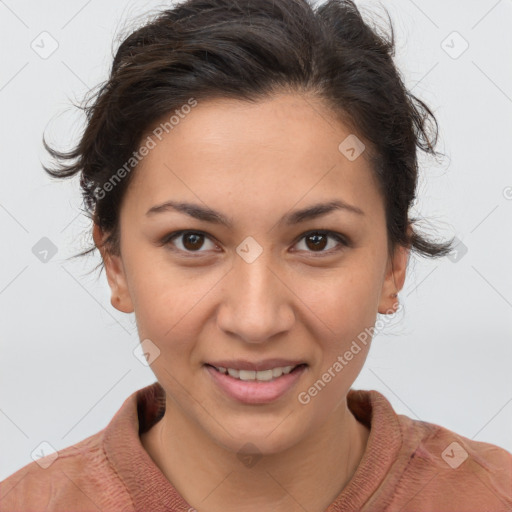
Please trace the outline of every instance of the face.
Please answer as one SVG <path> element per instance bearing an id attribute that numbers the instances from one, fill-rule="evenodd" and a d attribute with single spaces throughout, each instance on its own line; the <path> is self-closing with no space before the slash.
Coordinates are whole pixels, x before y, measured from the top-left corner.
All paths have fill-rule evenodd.
<path id="1" fill-rule="evenodd" d="M 122 312 L 134 312 L 141 341 L 148 339 L 160 352 L 150 366 L 184 424 L 233 452 L 248 442 L 256 445 L 261 453 L 277 453 L 316 435 L 340 407 L 346 407 L 345 396 L 364 364 L 370 343 L 357 342 L 360 350 L 348 360 L 344 356 L 361 333 L 375 325 L 377 312 L 389 312 L 397 300 L 390 296 L 404 285 L 407 251 L 398 248 L 392 261 L 388 256 L 384 203 L 364 154 L 351 160 L 337 148 L 352 132 L 333 118 L 319 100 L 285 93 L 254 104 L 225 99 L 199 103 L 142 159 L 124 198 L 120 211 L 121 257 L 103 255 L 114 306 Z M 241 367 L 240 360 L 261 365 L 260 370 L 302 364 L 296 370 L 267 382 L 244 382 L 223 374 L 207 365 Z M 350 206 L 323 211 L 321 215 L 294 215 L 298 211 L 333 202 Z M 189 214 L 169 206 L 156 208 L 166 202 L 190 203 Z M 97 242 L 105 235 L 95 228 L 94 237 Z M 308 392 L 320 378 L 324 385 Z M 268 379 L 269 372 L 257 375 Z"/>

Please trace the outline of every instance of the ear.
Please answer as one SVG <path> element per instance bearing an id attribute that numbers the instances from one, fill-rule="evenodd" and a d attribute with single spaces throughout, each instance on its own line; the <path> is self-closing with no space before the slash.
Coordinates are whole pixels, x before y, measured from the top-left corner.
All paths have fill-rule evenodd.
<path id="1" fill-rule="evenodd" d="M 105 247 L 101 247 L 102 241 L 107 237 L 98 225 L 94 222 L 93 233 L 93 238 L 96 246 L 99 250 L 104 264 L 108 282 L 111 290 L 111 303 L 113 307 L 120 311 L 131 314 L 134 310 L 127 283 L 126 275 L 121 257 L 111 254 Z"/>
<path id="2" fill-rule="evenodd" d="M 405 281 L 407 265 L 410 252 L 410 247 L 398 246 L 395 248 L 393 256 L 388 259 L 386 273 L 382 288 L 378 309 L 378 313 L 385 314 L 391 314 L 398 308 L 399 302 L 397 298 L 392 295 L 398 293 L 403 287 Z M 411 227 L 409 226 L 408 230 L 411 234 Z"/>

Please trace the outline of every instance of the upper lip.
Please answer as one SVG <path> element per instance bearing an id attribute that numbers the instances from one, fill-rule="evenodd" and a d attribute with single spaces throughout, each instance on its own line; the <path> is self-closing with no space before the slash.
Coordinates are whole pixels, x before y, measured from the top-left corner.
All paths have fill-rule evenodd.
<path id="1" fill-rule="evenodd" d="M 228 360 L 223 360 L 213 361 L 206 363 L 212 366 L 226 368 L 241 370 L 259 371 L 281 367 L 291 366 L 294 367 L 302 364 L 306 364 L 303 360 L 292 360 L 276 358 L 254 362 L 242 359 Z"/>

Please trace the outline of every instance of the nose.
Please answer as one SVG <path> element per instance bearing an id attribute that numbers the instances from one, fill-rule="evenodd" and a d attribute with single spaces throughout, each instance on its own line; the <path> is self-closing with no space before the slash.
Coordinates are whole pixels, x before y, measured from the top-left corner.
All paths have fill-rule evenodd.
<path id="1" fill-rule="evenodd" d="M 293 293 L 290 289 L 285 277 L 279 267 L 270 261 L 270 256 L 264 251 L 257 259 L 249 263 L 237 255 L 235 259 L 231 270 L 226 277 L 223 285 L 221 298 L 222 302 L 218 310 L 217 321 L 219 328 L 230 335 L 235 336 L 247 343 L 262 343 L 282 335 L 292 327 L 295 320 L 293 309 Z"/>

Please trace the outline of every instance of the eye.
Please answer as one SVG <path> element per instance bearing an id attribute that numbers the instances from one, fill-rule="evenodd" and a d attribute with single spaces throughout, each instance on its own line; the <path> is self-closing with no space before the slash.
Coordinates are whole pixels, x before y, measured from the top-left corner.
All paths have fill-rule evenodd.
<path id="1" fill-rule="evenodd" d="M 344 247 L 350 246 L 349 242 L 345 237 L 338 233 L 324 230 L 325 231 L 311 231 L 304 234 L 300 237 L 299 242 L 304 241 L 306 245 L 306 252 L 319 253 L 319 255 L 328 254 L 339 251 Z M 204 243 L 205 239 L 210 240 L 213 249 L 217 246 L 212 241 L 211 237 L 205 233 L 200 231 L 189 231 L 184 230 L 167 234 L 161 241 L 160 245 L 172 246 L 170 248 L 179 252 L 190 253 L 208 252 L 199 250 L 204 247 Z M 338 242 L 338 247 L 334 246 L 334 249 L 324 250 L 329 244 L 326 242 L 329 238 Z M 173 241 L 179 240 L 178 244 Z"/>
<path id="2" fill-rule="evenodd" d="M 174 245 L 178 251 L 190 253 L 195 252 L 206 252 L 197 250 L 204 246 L 204 239 L 211 239 L 207 234 L 200 231 L 180 231 L 171 233 L 162 239 L 161 245 Z M 175 245 L 174 241 L 176 238 L 180 243 Z M 215 248 L 215 244 L 212 244 Z"/>
<path id="3" fill-rule="evenodd" d="M 306 251 L 308 252 L 324 254 L 330 254 L 350 245 L 346 238 L 338 233 L 330 231 L 311 231 L 301 236 L 300 242 L 303 240 L 307 248 Z M 328 244 L 327 240 L 330 238 L 338 242 L 338 247 L 335 246 L 334 249 L 323 250 Z M 315 249 L 310 252 L 309 248 Z"/>

